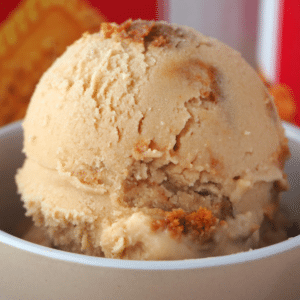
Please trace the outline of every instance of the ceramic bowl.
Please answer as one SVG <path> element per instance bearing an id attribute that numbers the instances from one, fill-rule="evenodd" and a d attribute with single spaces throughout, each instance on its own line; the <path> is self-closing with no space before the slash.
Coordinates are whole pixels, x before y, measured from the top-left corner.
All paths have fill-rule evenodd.
<path id="1" fill-rule="evenodd" d="M 144 299 L 240 299 L 300 299 L 300 236 L 293 237 L 283 242 L 263 248 L 243 253 L 211 258 L 174 261 L 131 261 L 93 257 L 70 253 L 45 247 L 25 241 L 18 237 L 21 233 L 25 218 L 21 202 L 16 192 L 14 177 L 17 168 L 21 166 L 24 159 L 21 149 L 23 140 L 21 122 L 0 128 L 0 299 L 36 299 L 40 300 L 45 299 Z M 291 125 L 284 124 L 289 142 L 292 155 L 286 167 L 291 187 L 290 191 L 284 194 L 282 202 L 282 208 L 290 220 L 297 223 L 300 219 L 300 129 Z"/>

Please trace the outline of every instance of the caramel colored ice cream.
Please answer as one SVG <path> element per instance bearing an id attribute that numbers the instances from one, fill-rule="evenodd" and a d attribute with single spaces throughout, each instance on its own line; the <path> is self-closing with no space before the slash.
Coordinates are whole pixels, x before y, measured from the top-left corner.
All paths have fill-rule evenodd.
<path id="1" fill-rule="evenodd" d="M 28 157 L 15 178 L 28 215 L 32 217 L 36 225 L 45 227 L 54 245 L 64 250 L 111 258 L 147 260 L 163 260 L 205 257 L 245 251 L 258 246 L 260 238 L 260 227 L 265 219 L 272 219 L 277 210 L 281 191 L 287 188 L 286 176 L 283 171 L 284 163 L 289 153 L 286 139 L 271 96 L 256 73 L 237 52 L 220 42 L 188 27 L 138 20 L 120 25 L 104 23 L 99 33 L 85 35 L 71 46 L 48 70 L 37 85 L 24 121 L 24 151 Z"/>

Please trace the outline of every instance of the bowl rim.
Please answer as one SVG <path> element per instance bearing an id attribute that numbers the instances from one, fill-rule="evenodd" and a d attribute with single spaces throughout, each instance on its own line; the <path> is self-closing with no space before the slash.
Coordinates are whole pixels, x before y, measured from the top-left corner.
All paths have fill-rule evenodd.
<path id="1" fill-rule="evenodd" d="M 102 267 L 118 269 L 157 271 L 180 270 L 214 268 L 223 266 L 234 265 L 256 261 L 275 256 L 300 248 L 300 235 L 279 243 L 258 249 L 222 256 L 203 258 L 181 260 L 163 261 L 149 261 L 127 260 L 96 257 L 68 252 L 54 249 L 29 242 L 16 237 L 0 230 L 0 243 L 10 246 L 17 249 L 48 258 L 62 261 L 72 263 L 95 267 Z M 7 136 L 18 133 L 22 130 L 21 121 L 18 121 L 0 128 L 0 139 Z M 286 133 L 289 139 L 296 140 L 300 145 L 300 128 L 291 124 L 283 122 Z"/>

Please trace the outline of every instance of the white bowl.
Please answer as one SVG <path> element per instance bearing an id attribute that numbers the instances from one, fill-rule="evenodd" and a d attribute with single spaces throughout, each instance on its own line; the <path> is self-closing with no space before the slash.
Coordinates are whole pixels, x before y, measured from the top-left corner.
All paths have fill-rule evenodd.
<path id="1" fill-rule="evenodd" d="M 15 187 L 14 176 L 17 168 L 21 166 L 24 158 L 21 152 L 22 144 L 22 134 L 21 123 L 18 122 L 0 129 L 0 230 L 0 259 L 0 299 L 73 299 L 181 299 L 300 299 L 300 235 L 283 242 L 264 248 L 243 253 L 225 256 L 201 259 L 174 261 L 131 261 L 93 257 L 65 252 L 37 245 L 15 237 L 17 228 L 24 218 L 24 211 Z M 292 189 L 284 195 L 282 203 L 283 208 L 291 220 L 300 222 L 300 129 L 291 125 L 285 124 L 286 132 L 289 139 L 292 156 L 286 167 Z"/>

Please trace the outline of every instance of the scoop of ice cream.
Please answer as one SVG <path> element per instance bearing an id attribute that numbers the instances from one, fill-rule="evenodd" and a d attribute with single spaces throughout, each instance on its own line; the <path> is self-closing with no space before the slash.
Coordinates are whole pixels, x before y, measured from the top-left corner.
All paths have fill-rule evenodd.
<path id="1" fill-rule="evenodd" d="M 95 255 L 133 259 L 177 259 L 225 254 L 249 249 L 258 245 L 259 229 L 267 212 L 270 218 L 278 205 L 281 191 L 287 187 L 283 168 L 288 152 L 287 141 L 271 97 L 256 73 L 235 50 L 188 27 L 166 24 L 165 22 L 128 21 L 121 25 L 104 23 L 99 33 L 84 36 L 67 49 L 43 76 L 36 88 L 24 121 L 24 150 L 28 158 L 16 178 L 28 215 L 32 215 L 36 223 L 46 227 L 54 243 L 64 249 Z"/>

